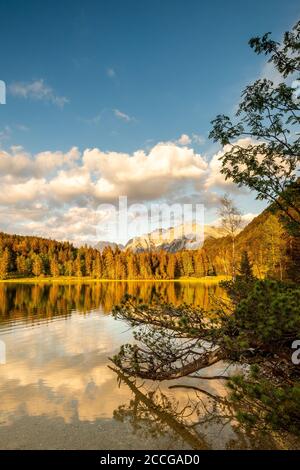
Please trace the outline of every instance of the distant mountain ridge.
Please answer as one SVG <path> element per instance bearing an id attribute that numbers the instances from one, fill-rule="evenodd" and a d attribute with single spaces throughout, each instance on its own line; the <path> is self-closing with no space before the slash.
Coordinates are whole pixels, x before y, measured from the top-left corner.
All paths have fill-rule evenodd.
<path id="1" fill-rule="evenodd" d="M 183 250 L 194 250 L 199 248 L 203 245 L 203 241 L 212 238 L 216 239 L 224 236 L 224 232 L 222 228 L 208 225 L 204 225 L 204 228 L 195 223 L 189 223 L 166 229 L 158 229 L 152 232 L 130 239 L 125 246 L 120 244 L 103 241 L 98 242 L 94 247 L 100 251 L 103 251 L 105 247 L 118 248 L 121 250 L 129 249 L 135 253 L 139 253 L 151 251 L 158 251 L 162 250 L 173 253 Z"/>
<path id="2" fill-rule="evenodd" d="M 124 245 L 115 243 L 116 242 L 102 241 L 98 241 L 94 246 L 94 248 L 98 249 L 101 253 L 104 249 L 104 248 L 109 247 L 113 249 L 114 251 L 117 247 L 118 248 L 121 250 L 122 250 L 125 248 Z"/>

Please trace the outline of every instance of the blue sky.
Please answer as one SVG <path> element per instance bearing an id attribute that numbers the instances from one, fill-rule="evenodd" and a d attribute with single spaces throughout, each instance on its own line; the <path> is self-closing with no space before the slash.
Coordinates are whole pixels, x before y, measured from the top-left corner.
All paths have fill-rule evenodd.
<path id="1" fill-rule="evenodd" d="M 208 160 L 219 150 L 207 139 L 211 120 L 219 113 L 231 113 L 236 105 L 243 87 L 260 76 L 265 67 L 265 58 L 254 55 L 247 43 L 249 37 L 271 31 L 278 38 L 295 23 L 299 16 L 300 8 L 298 1 L 261 0 L 243 1 L 158 0 L 62 1 L 30 1 L 1 0 L 0 53 L 0 77 L 7 85 L 7 104 L 0 107 L 0 148 L 11 156 L 11 146 L 18 155 L 22 152 L 33 161 L 40 152 L 60 152 L 64 156 L 73 147 L 78 147 L 77 166 L 81 161 L 83 152 L 87 149 L 97 148 L 102 152 L 133 155 L 138 149 L 148 153 L 159 142 L 176 142 L 185 133 L 189 138 L 188 147 Z M 3 230 L 34 230 L 34 225 L 25 226 L 34 197 L 27 203 L 14 199 L 8 209 L 24 216 L 23 225 L 2 226 Z M 49 210 L 64 213 L 72 206 L 82 208 L 87 206 L 87 201 L 56 198 L 56 202 L 41 201 Z M 240 206 L 246 212 L 256 212 L 264 206 L 240 195 Z M 198 188 L 184 177 L 185 194 L 194 193 Z M 65 178 L 72 169 L 68 162 L 68 168 L 61 166 L 52 172 L 65 171 Z M 155 199 L 150 189 L 149 196 L 141 194 L 135 199 L 150 200 Z M 176 184 L 180 196 L 182 187 L 179 179 Z M 49 181 L 49 174 L 35 177 Z M 18 179 L 13 184 L 23 184 L 27 181 Z M 215 217 L 212 207 L 208 222 Z M 91 180 L 95 182 L 100 172 L 97 176 L 92 173 Z M 167 198 L 169 190 L 159 196 Z M 7 204 L 2 200 L 3 213 Z M 42 233 L 41 224 L 35 231 Z"/>

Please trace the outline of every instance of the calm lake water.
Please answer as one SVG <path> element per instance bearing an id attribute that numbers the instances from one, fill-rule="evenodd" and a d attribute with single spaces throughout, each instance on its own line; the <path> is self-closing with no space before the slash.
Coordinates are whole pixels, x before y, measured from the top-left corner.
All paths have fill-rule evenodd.
<path id="1" fill-rule="evenodd" d="M 141 297 L 146 302 L 150 302 L 155 293 L 159 293 L 167 300 L 176 303 L 187 302 L 209 309 L 212 295 L 219 296 L 221 292 L 218 286 L 208 286 L 200 283 L 144 282 L 110 282 L 66 285 L 0 284 L 0 339 L 6 347 L 6 364 L 0 364 L 0 449 L 208 449 L 262 447 L 270 448 L 279 446 L 269 435 L 266 443 L 257 439 L 249 440 L 241 431 L 226 409 L 212 399 L 210 395 L 225 396 L 226 392 L 222 381 L 216 380 L 183 379 L 179 381 L 157 384 L 152 382 L 134 383 L 125 380 L 109 367 L 109 358 L 117 352 L 121 344 L 128 342 L 132 339 L 132 332 L 126 323 L 112 319 L 111 312 L 112 306 L 119 303 L 125 292 Z M 221 373 L 227 366 L 220 363 L 202 374 Z M 169 389 L 174 384 L 200 387 L 202 391 L 183 388 Z"/>

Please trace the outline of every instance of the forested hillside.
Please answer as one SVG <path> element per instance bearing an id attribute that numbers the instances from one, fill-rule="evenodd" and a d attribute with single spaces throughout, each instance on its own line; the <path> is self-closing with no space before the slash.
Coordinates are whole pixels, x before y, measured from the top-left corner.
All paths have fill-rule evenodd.
<path id="1" fill-rule="evenodd" d="M 220 275 L 230 275 L 232 261 L 231 240 L 229 236 L 217 239 L 211 238 L 206 240 L 202 249 L 194 250 L 185 250 L 174 253 L 169 253 L 165 251 L 153 252 L 135 253 L 130 250 L 123 251 L 107 247 L 101 252 L 95 248 L 87 247 L 76 248 L 68 242 L 59 242 L 38 237 L 11 235 L 0 232 L 0 279 L 16 277 L 51 275 L 55 277 L 60 275 L 67 276 L 87 276 L 95 278 L 114 279 L 172 279 L 182 277 L 198 277 Z M 236 257 L 239 261 L 243 251 L 247 251 L 255 273 L 259 277 L 269 276 L 281 279 L 291 278 L 295 279 L 300 253 L 298 240 L 287 233 L 280 222 L 278 216 L 267 210 L 252 221 L 236 238 Z"/>
<path id="2" fill-rule="evenodd" d="M 280 220 L 279 213 L 268 209 L 252 220 L 237 236 L 235 244 L 237 260 L 241 259 L 242 252 L 246 250 L 253 266 L 254 273 L 257 277 L 261 278 L 266 276 L 279 279 L 299 279 L 300 273 L 300 238 L 290 234 Z M 202 251 L 202 256 L 217 274 L 230 274 L 231 270 L 232 255 L 231 240 L 229 236 L 216 240 L 208 239 L 204 244 Z"/>

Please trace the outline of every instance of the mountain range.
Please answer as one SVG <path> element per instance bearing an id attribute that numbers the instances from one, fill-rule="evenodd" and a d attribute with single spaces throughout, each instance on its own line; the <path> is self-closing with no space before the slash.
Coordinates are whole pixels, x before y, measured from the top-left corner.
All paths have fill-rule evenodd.
<path id="1" fill-rule="evenodd" d="M 187 250 L 192 250 L 200 248 L 203 244 L 204 240 L 211 238 L 216 239 L 224 236 L 224 229 L 215 226 L 205 225 L 203 229 L 199 224 L 189 223 L 166 229 L 158 229 L 152 232 L 130 239 L 125 246 L 121 244 L 114 243 L 107 241 L 100 241 L 93 246 L 102 252 L 107 245 L 113 249 L 118 247 L 121 250 L 129 249 L 136 253 L 151 251 L 157 251 L 164 250 L 168 252 L 175 252 L 186 249 Z"/>

